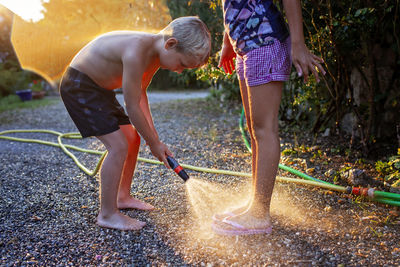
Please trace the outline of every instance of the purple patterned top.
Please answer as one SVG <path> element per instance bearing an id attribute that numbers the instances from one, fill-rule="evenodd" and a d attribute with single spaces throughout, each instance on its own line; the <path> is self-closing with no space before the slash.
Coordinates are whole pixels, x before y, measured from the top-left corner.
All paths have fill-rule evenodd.
<path id="1" fill-rule="evenodd" d="M 239 54 L 244 54 L 256 48 L 273 44 L 275 39 L 283 41 L 289 36 L 289 33 L 282 15 L 274 4 L 272 0 L 224 0 L 224 22 L 225 30 L 229 35 L 232 44 L 235 50 Z"/>

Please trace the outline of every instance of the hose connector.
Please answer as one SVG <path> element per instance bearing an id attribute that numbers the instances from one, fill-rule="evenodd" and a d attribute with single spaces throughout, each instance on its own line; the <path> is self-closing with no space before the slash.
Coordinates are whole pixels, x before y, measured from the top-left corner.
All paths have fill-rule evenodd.
<path id="1" fill-rule="evenodd" d="M 346 189 L 347 193 L 350 193 L 357 196 L 365 196 L 371 198 L 371 199 L 375 197 L 375 189 L 371 188 L 356 187 L 352 187 L 348 186 Z"/>

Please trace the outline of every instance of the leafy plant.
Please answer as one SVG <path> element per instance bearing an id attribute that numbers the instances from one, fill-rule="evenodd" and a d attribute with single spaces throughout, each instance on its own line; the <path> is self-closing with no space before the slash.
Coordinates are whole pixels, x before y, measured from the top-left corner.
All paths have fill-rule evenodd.
<path id="1" fill-rule="evenodd" d="M 397 155 L 389 157 L 388 161 L 377 161 L 375 164 L 375 169 L 382 178 L 387 182 L 391 182 L 393 187 L 394 186 L 400 186 L 400 150 Z"/>
<path id="2" fill-rule="evenodd" d="M 198 69 L 196 72 L 198 79 L 207 82 L 211 86 L 212 90 L 212 95 L 223 101 L 229 100 L 230 101 L 234 100 L 235 101 L 240 101 L 240 91 L 236 73 L 229 75 L 222 71 L 220 68 L 213 66 L 213 64 L 209 64 L 204 68 Z"/>
<path id="3" fill-rule="evenodd" d="M 280 153 L 284 156 L 292 156 L 292 155 L 294 156 L 298 154 L 298 152 L 294 149 L 291 148 L 287 148 L 285 149 Z"/>
<path id="4" fill-rule="evenodd" d="M 6 96 L 13 93 L 17 90 L 25 89 L 29 88 L 29 84 L 31 80 L 30 73 L 24 71 L 20 69 L 17 62 L 12 60 L 7 60 L 9 61 L 0 62 L 0 97 Z"/>
<path id="5" fill-rule="evenodd" d="M 30 84 L 30 89 L 35 92 L 42 91 L 43 89 L 43 85 L 42 81 L 37 80 L 33 80 Z"/>
<path id="6" fill-rule="evenodd" d="M 190 86 L 197 85 L 198 87 L 200 80 L 203 87 L 210 85 L 213 89 L 211 94 L 221 100 L 230 99 L 240 99 L 239 88 L 233 79 L 222 77 L 226 75 L 220 71 L 217 76 L 218 69 L 216 66 L 218 60 L 215 56 L 221 47 L 223 32 L 223 18 L 220 0 L 202 0 L 198 1 L 188 0 L 175 1 L 171 0 L 167 0 L 167 4 L 172 18 L 175 18 L 183 16 L 198 16 L 207 26 L 211 34 L 211 43 L 212 47 L 210 60 L 208 66 L 202 69 L 196 70 L 187 70 L 179 75 L 173 73 L 169 76 L 173 82 L 183 86 Z"/>
<path id="7" fill-rule="evenodd" d="M 400 119 L 396 115 L 400 107 L 400 94 L 398 89 L 400 84 L 400 44 L 398 28 L 400 27 L 399 13 L 399 1 L 330 1 L 311 0 L 302 2 L 306 38 L 308 45 L 317 55 L 321 55 L 325 62 L 324 66 L 328 73 L 321 84 L 316 84 L 313 80 L 307 85 L 302 85 L 298 78 L 291 81 L 294 85 L 285 87 L 284 109 L 292 109 L 292 118 L 287 118 L 296 123 L 298 118 L 315 132 L 323 130 L 328 127 L 338 129 L 346 114 L 352 114 L 356 121 L 348 133 L 353 135 L 353 139 L 359 140 L 366 154 L 370 152 L 372 146 L 385 136 L 394 138 L 396 133 L 396 125 L 400 124 Z M 395 116 L 389 121 L 378 117 L 387 117 Z M 290 102 L 295 103 L 291 107 Z"/>

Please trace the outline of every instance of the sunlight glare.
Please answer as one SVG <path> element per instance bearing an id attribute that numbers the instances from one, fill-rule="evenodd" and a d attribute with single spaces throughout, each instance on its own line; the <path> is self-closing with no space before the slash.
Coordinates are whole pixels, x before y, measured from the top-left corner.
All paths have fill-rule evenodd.
<path id="1" fill-rule="evenodd" d="M 43 12 L 44 10 L 42 3 L 50 1 L 48 0 L 0 0 L 0 5 L 4 6 L 14 13 L 19 16 L 23 19 L 27 21 L 37 22 L 38 21 L 44 18 Z"/>
<path id="2" fill-rule="evenodd" d="M 93 0 L 89 1 L 77 0 L 17 0 L 0 0 L 0 2 L 16 12 L 20 10 L 29 10 L 33 9 L 42 11 L 43 18 L 36 22 L 29 21 L 19 16 L 14 16 L 12 27 L 11 40 L 21 66 L 40 75 L 55 86 L 72 59 L 81 48 L 98 36 L 106 32 L 123 30 L 142 31 L 157 33 L 171 21 L 169 10 L 164 0 L 159 0 L 152 8 L 148 0 Z"/>

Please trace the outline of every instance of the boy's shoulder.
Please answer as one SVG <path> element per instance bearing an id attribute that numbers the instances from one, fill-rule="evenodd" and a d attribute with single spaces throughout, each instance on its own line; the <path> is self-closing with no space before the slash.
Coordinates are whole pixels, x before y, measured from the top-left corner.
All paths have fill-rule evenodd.
<path id="1" fill-rule="evenodd" d="M 133 54 L 137 56 L 149 49 L 152 45 L 153 35 L 148 33 L 132 31 L 111 31 L 103 34 L 94 39 L 90 44 L 92 47 L 96 47 L 96 51 L 101 51 L 112 54 L 116 53 L 120 55 L 129 55 Z"/>
<path id="2" fill-rule="evenodd" d="M 104 42 L 116 47 L 120 49 L 126 49 L 130 51 L 139 50 L 144 50 L 148 49 L 152 46 L 152 42 L 154 35 L 152 34 L 142 32 L 130 31 L 116 31 L 112 32 L 109 32 L 99 38 L 106 40 Z"/>
<path id="3" fill-rule="evenodd" d="M 97 37 L 95 40 L 99 40 L 110 39 L 116 41 L 120 40 L 121 41 L 125 41 L 123 40 L 129 39 L 132 41 L 136 41 L 138 42 L 147 40 L 151 40 L 153 38 L 154 34 L 149 33 L 145 32 L 132 31 L 126 30 L 122 30 L 124 31 L 113 31 L 105 33 Z"/>

